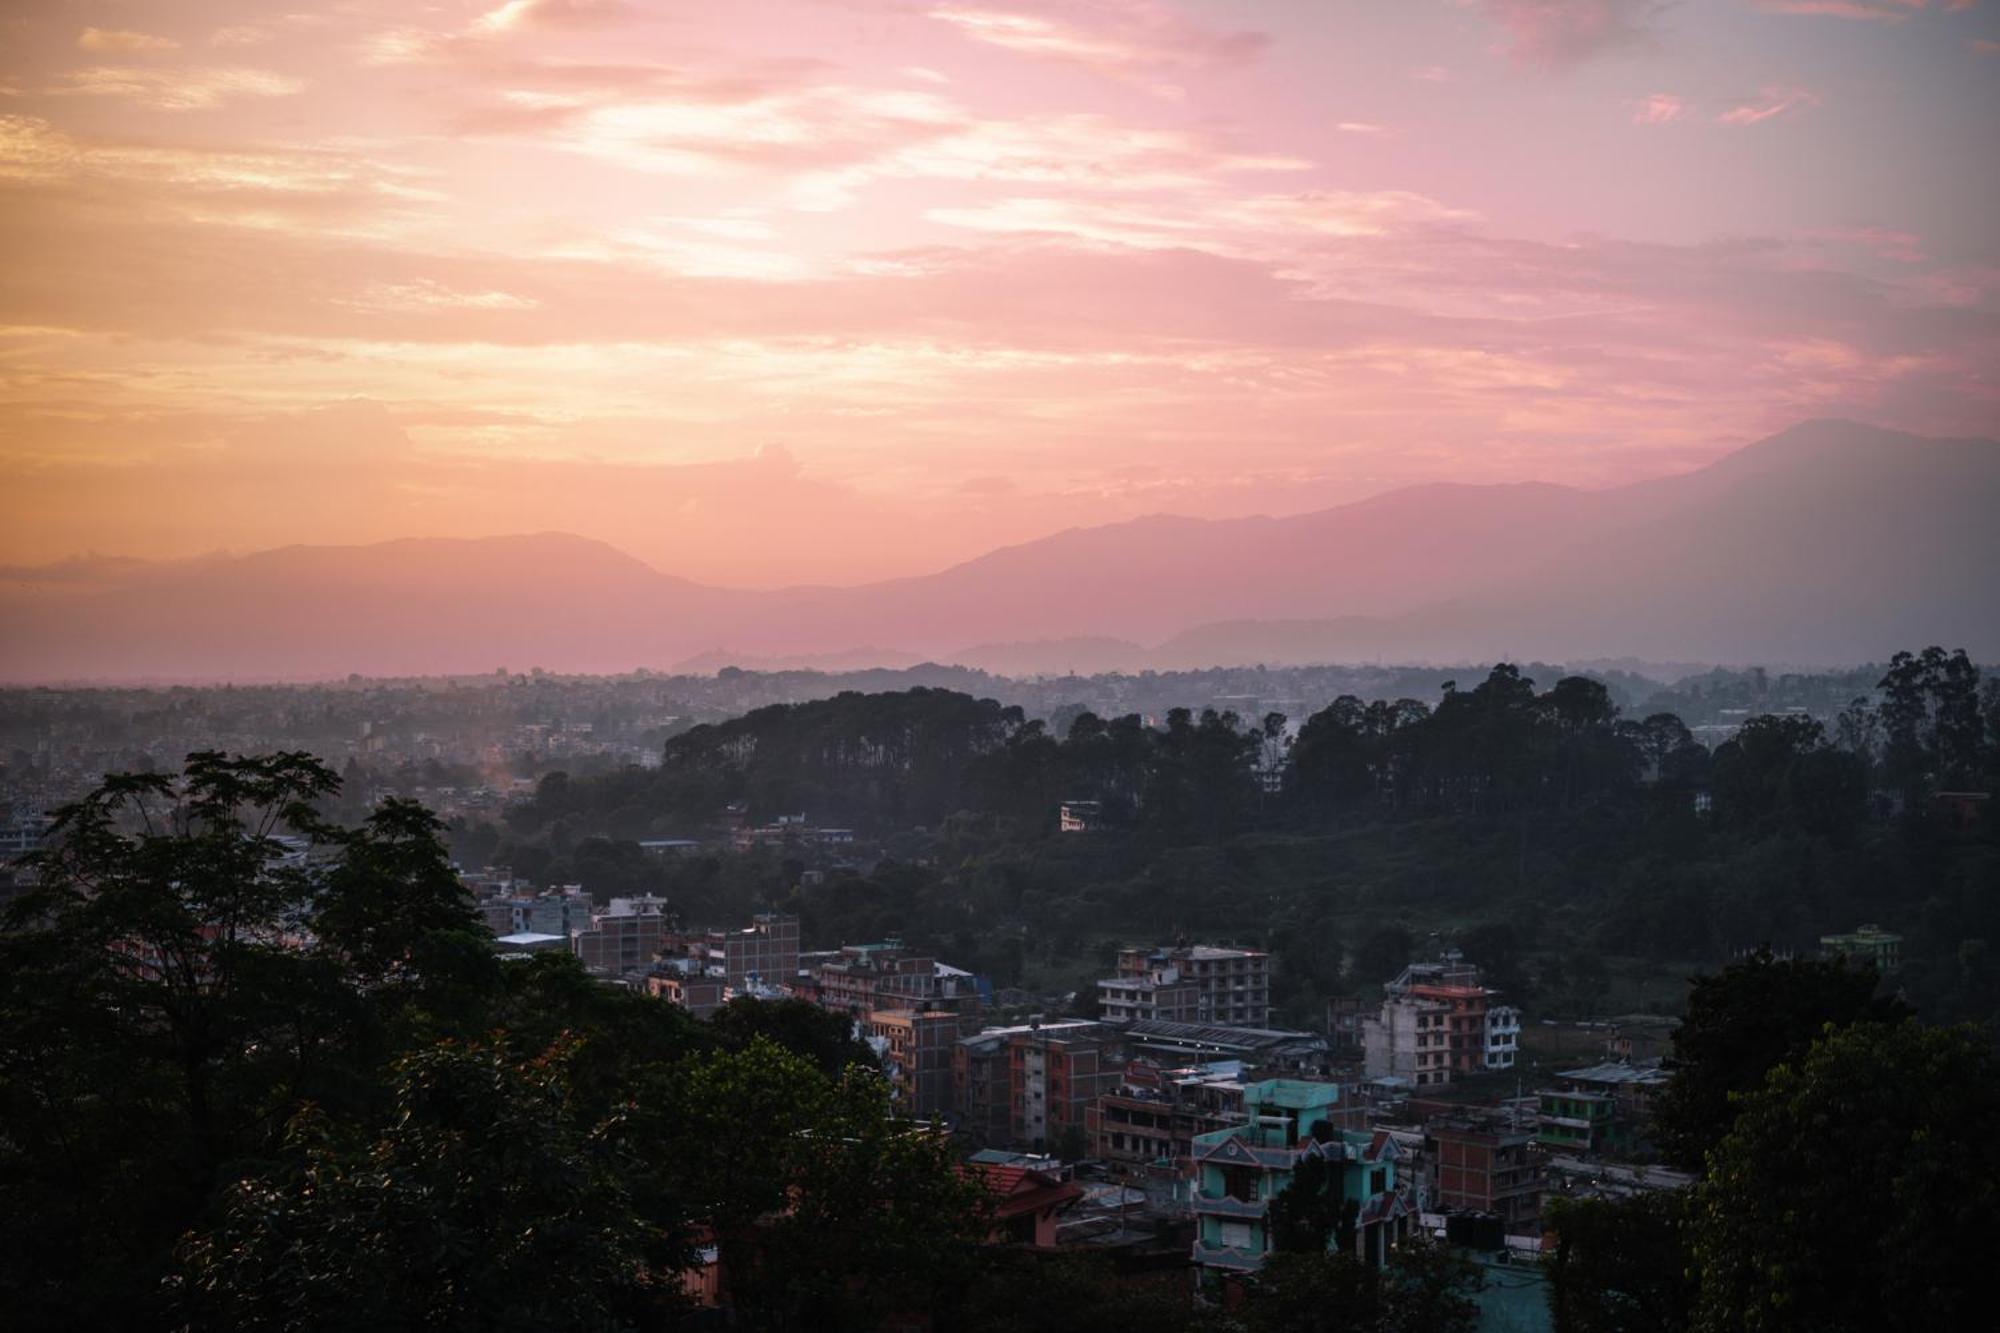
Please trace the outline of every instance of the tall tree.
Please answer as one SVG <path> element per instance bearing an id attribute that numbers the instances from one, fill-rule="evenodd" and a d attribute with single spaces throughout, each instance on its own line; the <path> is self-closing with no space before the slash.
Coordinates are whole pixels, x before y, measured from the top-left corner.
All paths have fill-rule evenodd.
<path id="1" fill-rule="evenodd" d="M 1986 1037 L 1969 1028 L 1939 1029 L 1907 1024 L 1863 1024 L 1830 1033 L 1800 1057 L 1775 1067 L 1763 1088 L 1746 1099 L 1734 1127 L 1710 1156 L 1711 1175 L 1699 1189 L 1693 1257 L 1701 1279 L 1696 1329 L 1831 1333 L 1975 1328 L 1989 1323 L 1993 1244 L 2000 1224 L 2000 1061 Z"/>
<path id="2" fill-rule="evenodd" d="M 1857 968 L 1841 960 L 1779 960 L 1765 948 L 1716 974 L 1694 978 L 1685 1020 L 1673 1035 L 1672 1078 L 1656 1106 L 1655 1121 L 1665 1155 L 1685 1169 L 1700 1170 L 1706 1154 L 1727 1134 L 1738 1112 L 1737 1099 L 1761 1087 L 1770 1069 L 1807 1048 L 1828 1026 L 1898 1021 L 1909 1012 L 1898 1000 L 1875 998 L 1879 978 L 1872 968 Z"/>

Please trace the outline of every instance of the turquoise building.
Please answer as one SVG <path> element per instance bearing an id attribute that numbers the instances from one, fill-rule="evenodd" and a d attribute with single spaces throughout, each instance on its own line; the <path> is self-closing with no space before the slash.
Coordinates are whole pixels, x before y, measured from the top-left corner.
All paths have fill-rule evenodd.
<path id="1" fill-rule="evenodd" d="M 1384 1263 L 1390 1247 L 1407 1235 L 1415 1220 L 1406 1198 L 1397 1188 L 1398 1149 L 1386 1134 L 1341 1129 L 1344 1109 L 1339 1085 L 1275 1078 L 1244 1087 L 1245 1123 L 1194 1137 L 1191 1208 L 1198 1225 L 1192 1258 L 1204 1269 L 1220 1273 L 1254 1273 L 1272 1247 L 1268 1219 L 1271 1201 L 1288 1186 L 1297 1167 L 1309 1154 L 1338 1165 L 1343 1197 L 1357 1204 L 1354 1255 L 1376 1266 Z"/>

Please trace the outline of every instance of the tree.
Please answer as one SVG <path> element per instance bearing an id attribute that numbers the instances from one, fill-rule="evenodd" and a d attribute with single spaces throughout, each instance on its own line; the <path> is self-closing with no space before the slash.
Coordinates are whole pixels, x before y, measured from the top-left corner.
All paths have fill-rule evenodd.
<path id="1" fill-rule="evenodd" d="M 445 1043 L 397 1063 L 393 1109 L 371 1139 L 352 1144 L 322 1115 L 309 1108 L 294 1120 L 288 1161 L 280 1171 L 232 1185 L 221 1224 L 188 1240 L 175 1288 L 189 1326 L 282 1330 L 354 1328 L 612 1329 L 654 1322 L 681 1303 L 678 1274 L 693 1258 L 683 1239 L 641 1217 L 625 1184 L 641 1172 L 619 1122 L 581 1123 L 571 1113 L 564 1045 L 523 1064 L 495 1046 Z"/>
<path id="2" fill-rule="evenodd" d="M 924 1309 L 968 1279 L 972 1249 L 986 1231 L 983 1188 L 957 1171 L 948 1137 L 890 1115 L 889 1090 L 879 1074 L 855 1065 L 832 1081 L 810 1062 L 759 1036 L 739 1051 L 716 1051 L 650 1074 L 633 1113 L 646 1158 L 681 1184 L 696 1217 L 715 1235 L 725 1283 L 741 1324 L 754 1329 L 873 1329 L 896 1308 Z"/>
<path id="3" fill-rule="evenodd" d="M 1471 1297 L 1481 1281 L 1477 1268 L 1454 1251 L 1414 1237 L 1397 1244 L 1383 1268 L 1373 1267 L 1347 1253 L 1282 1252 L 1267 1255 L 1260 1270 L 1246 1284 L 1237 1319 L 1242 1333 L 1471 1333 L 1478 1323 L 1478 1307 Z"/>
<path id="4" fill-rule="evenodd" d="M 1898 1000 L 1874 998 L 1879 977 L 1872 969 L 1851 967 L 1843 960 L 1779 960 L 1766 949 L 1725 968 L 1720 974 L 1694 978 L 1685 1020 L 1673 1035 L 1672 1078 L 1655 1109 L 1655 1124 L 1667 1157 L 1687 1170 L 1701 1170 L 1705 1154 L 1725 1136 L 1737 1115 L 1736 1099 L 1761 1087 L 1770 1069 L 1804 1049 L 1829 1026 L 1898 1021 L 1909 1012 Z"/>
<path id="5" fill-rule="evenodd" d="M 715 1012 L 708 1020 L 714 1036 L 726 1050 L 741 1051 L 761 1037 L 812 1063 L 825 1077 L 837 1079 L 851 1063 L 876 1068 L 876 1058 L 870 1047 L 855 1035 L 855 1022 L 843 1014 L 836 1014 L 804 1000 L 790 999 L 769 1001 L 739 996 Z"/>
<path id="6" fill-rule="evenodd" d="M 206 751 L 190 756 L 178 781 L 164 774 L 114 775 L 55 819 L 51 847 L 34 860 L 41 884 L 12 904 L 0 940 L 0 1194 L 38 1200 L 37 1208 L 0 1210 L 0 1243 L 9 1255 L 0 1300 L 30 1325 L 147 1323 L 174 1242 L 237 1163 L 267 1159 L 281 1147 L 286 1123 L 307 1100 L 354 1110 L 374 1099 L 373 1067 L 413 1001 L 445 984 L 468 995 L 495 975 L 489 946 L 469 951 L 470 905 L 446 874 L 434 820 L 394 804 L 357 830 L 333 829 L 315 810 L 339 788 L 333 772 L 304 753 L 234 758 Z M 393 923 L 406 913 L 413 928 L 398 948 Z M 281 837 L 298 839 L 316 855 L 301 859 Z"/>
<path id="7" fill-rule="evenodd" d="M 1342 1167 L 1313 1151 L 1301 1157 L 1285 1188 L 1270 1202 L 1269 1231 L 1274 1252 L 1323 1254 L 1332 1248 L 1342 1253 L 1351 1253 L 1354 1247 L 1354 1229 L 1359 1207 L 1357 1200 L 1344 1198 Z"/>
<path id="8" fill-rule="evenodd" d="M 1698 1192 L 1693 1249 L 1701 1286 L 1695 1328 L 1773 1333 L 1972 1328 L 1985 1323 L 1993 1239 L 2000 1223 L 2000 1062 L 1985 1037 L 1970 1028 L 1926 1028 L 1911 1021 L 1897 1025 L 1865 1024 L 1830 1032 L 1800 1057 L 1775 1067 L 1762 1089 L 1746 1099 L 1735 1125 L 1710 1156 L 1711 1173 Z"/>
<path id="9" fill-rule="evenodd" d="M 1651 1192 L 1624 1199 L 1555 1199 L 1548 1205 L 1544 1233 L 1555 1237 L 1554 1253 L 1546 1265 L 1555 1333 L 1685 1333 L 1691 1320 L 1694 1295 L 1684 1222 L 1685 1200 L 1672 1192 Z"/>

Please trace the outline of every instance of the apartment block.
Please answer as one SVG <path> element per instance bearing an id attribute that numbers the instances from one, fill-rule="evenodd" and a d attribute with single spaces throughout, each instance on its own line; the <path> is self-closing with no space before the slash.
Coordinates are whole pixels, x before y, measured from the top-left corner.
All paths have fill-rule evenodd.
<path id="1" fill-rule="evenodd" d="M 954 1054 L 961 1032 L 961 1016 L 950 1011 L 897 1009 L 873 1011 L 865 1024 L 866 1035 L 879 1047 L 895 1110 L 912 1117 L 928 1117 L 954 1110 Z"/>
<path id="2" fill-rule="evenodd" d="M 1269 1020 L 1270 956 L 1262 951 L 1184 945 L 1167 948 L 1127 948 L 1119 954 L 1117 976 L 1098 981 L 1101 1017 L 1111 1021 L 1160 1021 L 1260 1027 Z"/>
<path id="3" fill-rule="evenodd" d="M 1341 1129 L 1338 1121 L 1344 1098 L 1338 1085 L 1274 1078 L 1244 1087 L 1245 1123 L 1196 1136 L 1193 1147 L 1194 1178 L 1191 1205 L 1197 1224 L 1193 1261 L 1211 1276 L 1251 1273 L 1259 1269 L 1274 1246 L 1269 1224 L 1270 1203 L 1288 1186 L 1302 1161 L 1314 1156 L 1337 1168 L 1341 1198 L 1356 1204 L 1352 1254 L 1375 1266 L 1385 1264 L 1390 1248 L 1407 1234 L 1415 1218 L 1397 1176 L 1400 1149 L 1387 1133 Z M 1329 1239 L 1330 1247 L 1340 1245 L 1339 1232 Z"/>

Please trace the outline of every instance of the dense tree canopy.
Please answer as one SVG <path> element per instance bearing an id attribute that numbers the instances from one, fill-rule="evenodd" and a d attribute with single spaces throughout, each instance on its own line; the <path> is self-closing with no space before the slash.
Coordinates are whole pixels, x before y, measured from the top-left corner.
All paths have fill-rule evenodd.
<path id="1" fill-rule="evenodd" d="M 2000 1222 L 2000 1060 L 1984 1035 L 1960 1028 L 1930 1028 L 1909 1024 L 1860 1024 L 1830 1032 L 1801 1056 L 1777 1067 L 1761 1090 L 1746 1099 L 1732 1129 L 1710 1155 L 1710 1175 L 1698 1192 L 1692 1237 L 1700 1290 L 1695 1328 L 1763 1333 L 1924 1330 L 1985 1326 L 1994 1239 Z"/>
<path id="2" fill-rule="evenodd" d="M 317 813 L 338 779 L 309 757 L 195 755 L 181 776 L 116 777 L 61 816 L 36 889 L 11 904 L 0 940 L 0 1197 L 0 1303 L 11 1326 L 42 1328 L 625 1328 L 657 1323 L 683 1304 L 679 1273 L 698 1233 L 717 1236 L 743 1328 L 870 1328 L 899 1299 L 924 1307 L 966 1281 L 985 1206 L 938 1136 L 892 1118 L 886 1085 L 842 1024 L 802 1003 L 729 1007 L 717 1024 L 590 978 L 566 955 L 500 965 L 425 811 L 390 801 L 353 829 L 334 826 Z"/>

